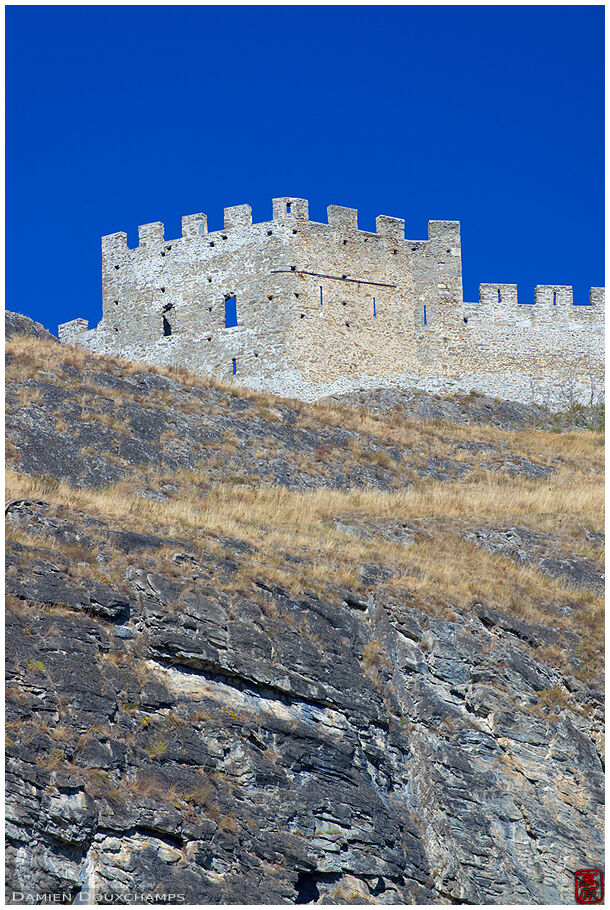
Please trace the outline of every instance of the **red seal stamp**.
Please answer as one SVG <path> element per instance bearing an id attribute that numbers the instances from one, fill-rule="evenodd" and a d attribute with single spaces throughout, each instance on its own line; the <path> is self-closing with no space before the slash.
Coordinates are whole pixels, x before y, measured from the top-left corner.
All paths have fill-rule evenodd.
<path id="1" fill-rule="evenodd" d="M 575 884 L 575 899 L 577 904 L 601 904 L 603 900 L 603 874 L 601 870 L 595 869 L 581 869 L 574 872 Z"/>

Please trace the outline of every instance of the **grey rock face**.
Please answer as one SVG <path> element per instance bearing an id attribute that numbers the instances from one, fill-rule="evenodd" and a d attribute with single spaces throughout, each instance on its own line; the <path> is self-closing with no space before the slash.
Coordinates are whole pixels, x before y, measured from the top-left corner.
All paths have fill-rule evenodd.
<path id="1" fill-rule="evenodd" d="M 49 340 L 56 341 L 58 340 L 40 324 L 26 316 L 5 310 L 5 339 L 10 340 L 17 336 L 22 335 Z"/>
<path id="2" fill-rule="evenodd" d="M 480 605 L 473 611 L 457 610 L 452 622 L 376 596 L 364 600 L 346 590 L 335 602 L 308 595 L 298 598 L 257 578 L 248 597 L 224 590 L 241 557 L 234 547 L 234 561 L 170 540 L 172 575 L 154 570 L 159 538 L 127 534 L 79 512 L 59 511 L 47 503 L 25 503 L 8 513 L 11 525 L 62 543 L 78 532 L 81 543 L 95 533 L 99 548 L 121 546 L 128 564 L 122 585 L 100 580 L 94 562 L 76 571 L 47 546 L 11 545 L 7 557 L 8 774 L 7 779 L 8 889 L 17 892 L 65 892 L 73 902 L 135 902 L 138 893 L 181 894 L 191 903 L 456 903 L 571 903 L 573 869 L 602 865 L 603 786 L 600 693 L 585 682 L 546 665 L 537 654 L 552 638 L 578 666 L 578 642 Z M 392 533 L 387 524 L 362 533 Z M 409 528 L 397 529 L 408 547 Z"/>

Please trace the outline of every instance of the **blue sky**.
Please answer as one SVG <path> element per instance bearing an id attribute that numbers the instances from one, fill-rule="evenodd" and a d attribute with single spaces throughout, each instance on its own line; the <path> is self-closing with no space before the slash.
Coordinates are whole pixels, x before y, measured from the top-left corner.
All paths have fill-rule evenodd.
<path id="1" fill-rule="evenodd" d="M 126 229 L 130 246 L 137 245 L 137 224 L 163 220 L 167 238 L 179 237 L 181 215 L 206 211 L 211 230 L 222 227 L 223 207 L 249 201 L 256 222 L 271 218 L 271 197 L 289 195 L 309 198 L 311 219 L 325 221 L 328 203 L 357 207 L 360 227 L 372 231 L 377 213 L 405 217 L 407 238 L 426 238 L 428 218 L 461 220 L 465 298 L 476 300 L 479 282 L 518 282 L 521 301 L 531 303 L 535 284 L 572 284 L 576 302 L 586 303 L 589 285 L 604 285 L 603 6 L 239 7 L 12 6 L 7 8 L 6 96 L 7 100 L 6 197 L 7 308 L 28 314 L 55 332 L 58 323 L 82 315 L 95 325 L 101 317 L 100 236 Z"/>

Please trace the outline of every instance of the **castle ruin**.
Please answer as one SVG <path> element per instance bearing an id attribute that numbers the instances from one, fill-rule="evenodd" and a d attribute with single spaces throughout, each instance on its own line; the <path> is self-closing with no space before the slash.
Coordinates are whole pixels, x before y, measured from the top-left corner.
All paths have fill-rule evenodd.
<path id="1" fill-rule="evenodd" d="M 89 331 L 87 320 L 77 319 L 59 326 L 59 339 L 101 353 L 119 355 L 145 363 L 183 366 L 195 373 L 309 401 L 357 389 L 409 386 L 442 392 L 474 390 L 518 401 L 543 400 L 561 409 L 571 401 L 600 401 L 603 391 L 604 289 L 591 287 L 589 306 L 573 306 L 571 286 L 536 286 L 533 304 L 518 303 L 516 284 L 480 284 L 479 302 L 463 302 L 460 227 L 457 221 L 429 221 L 427 240 L 407 240 L 403 219 L 379 215 L 375 233 L 358 229 L 356 209 L 328 206 L 328 224 L 309 221 L 307 200 L 284 196 L 273 200 L 273 220 L 254 224 L 249 204 L 224 209 L 224 229 L 209 233 L 204 213 L 182 217 L 182 238 L 166 241 L 162 222 L 139 226 L 139 246 L 130 250 L 123 231 L 102 238 L 103 317 L 97 327 Z"/>

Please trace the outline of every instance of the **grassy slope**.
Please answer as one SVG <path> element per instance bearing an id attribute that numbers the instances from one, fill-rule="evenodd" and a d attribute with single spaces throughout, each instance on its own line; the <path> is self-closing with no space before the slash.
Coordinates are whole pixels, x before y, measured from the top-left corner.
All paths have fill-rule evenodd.
<path id="1" fill-rule="evenodd" d="M 532 622 L 573 629 L 581 638 L 581 673 L 593 679 L 601 667 L 603 601 L 598 594 L 481 548 L 464 537 L 466 531 L 483 527 L 524 528 L 552 537 L 555 553 L 602 562 L 602 548 L 589 532 L 603 532 L 603 436 L 595 432 L 504 431 L 490 427 L 418 422 L 394 414 L 386 418 L 369 415 L 365 409 L 285 402 L 267 395 L 232 389 L 176 370 L 146 370 L 179 382 L 186 397 L 179 405 L 168 390 L 150 390 L 144 406 L 172 413 L 176 417 L 161 443 L 166 447 L 179 442 L 181 414 L 201 415 L 201 421 L 229 412 L 232 396 L 247 401 L 249 420 L 281 425 L 285 407 L 296 415 L 294 427 L 317 433 L 346 429 L 352 434 L 347 445 L 324 441 L 305 457 L 297 448 L 285 456 L 290 469 L 311 475 L 318 489 L 296 490 L 273 486 L 253 470 L 240 472 L 240 461 L 246 462 L 242 441 L 230 433 L 208 446 L 195 466 L 176 470 L 131 464 L 123 479 L 102 488 L 84 488 L 44 476 L 31 476 L 19 471 L 19 439 L 9 440 L 6 498 L 39 498 L 123 528 L 174 537 L 222 555 L 228 538 L 246 545 L 231 586 L 248 593 L 256 576 L 296 593 L 309 589 L 333 597 L 341 587 L 387 599 L 406 598 L 426 611 L 447 615 L 482 602 Z M 7 387 L 13 408 L 46 408 L 44 392 L 35 387 L 39 379 L 69 389 L 81 402 L 81 421 L 102 425 L 119 434 L 129 434 L 131 428 L 99 402 L 110 395 L 95 379 L 101 373 L 127 378 L 141 374 L 143 368 L 116 359 L 95 357 L 42 340 L 20 337 L 8 343 Z M 454 448 L 465 443 L 495 446 L 491 462 L 499 453 L 555 469 L 551 476 L 531 478 L 483 467 L 481 452 Z M 339 463 L 348 476 L 363 463 L 389 477 L 386 490 L 370 488 L 328 489 L 324 485 Z M 420 476 L 416 469 L 428 459 L 450 459 L 469 467 L 463 478 L 449 483 Z M 102 570 L 110 580 L 119 584 L 126 568 L 125 557 L 118 553 Z M 76 575 L 96 554 L 70 552 L 74 544 L 64 545 Z M 566 656 L 551 647 L 538 656 L 560 666 Z M 162 501 L 142 497 L 142 488 L 166 490 Z M 362 567 L 381 569 L 381 580 L 372 585 Z M 45 546 L 40 536 L 20 533 L 23 541 Z M 256 441 L 257 457 L 265 460 L 265 438 Z M 49 421 L 61 424 L 63 415 L 47 407 Z M 409 546 L 396 532 L 408 528 Z M 175 570 L 168 559 L 162 570 L 169 575 Z M 131 393 L 111 392 L 115 402 Z M 409 454 L 396 460 L 393 450 Z M 60 426 L 69 439 L 71 427 Z"/>

